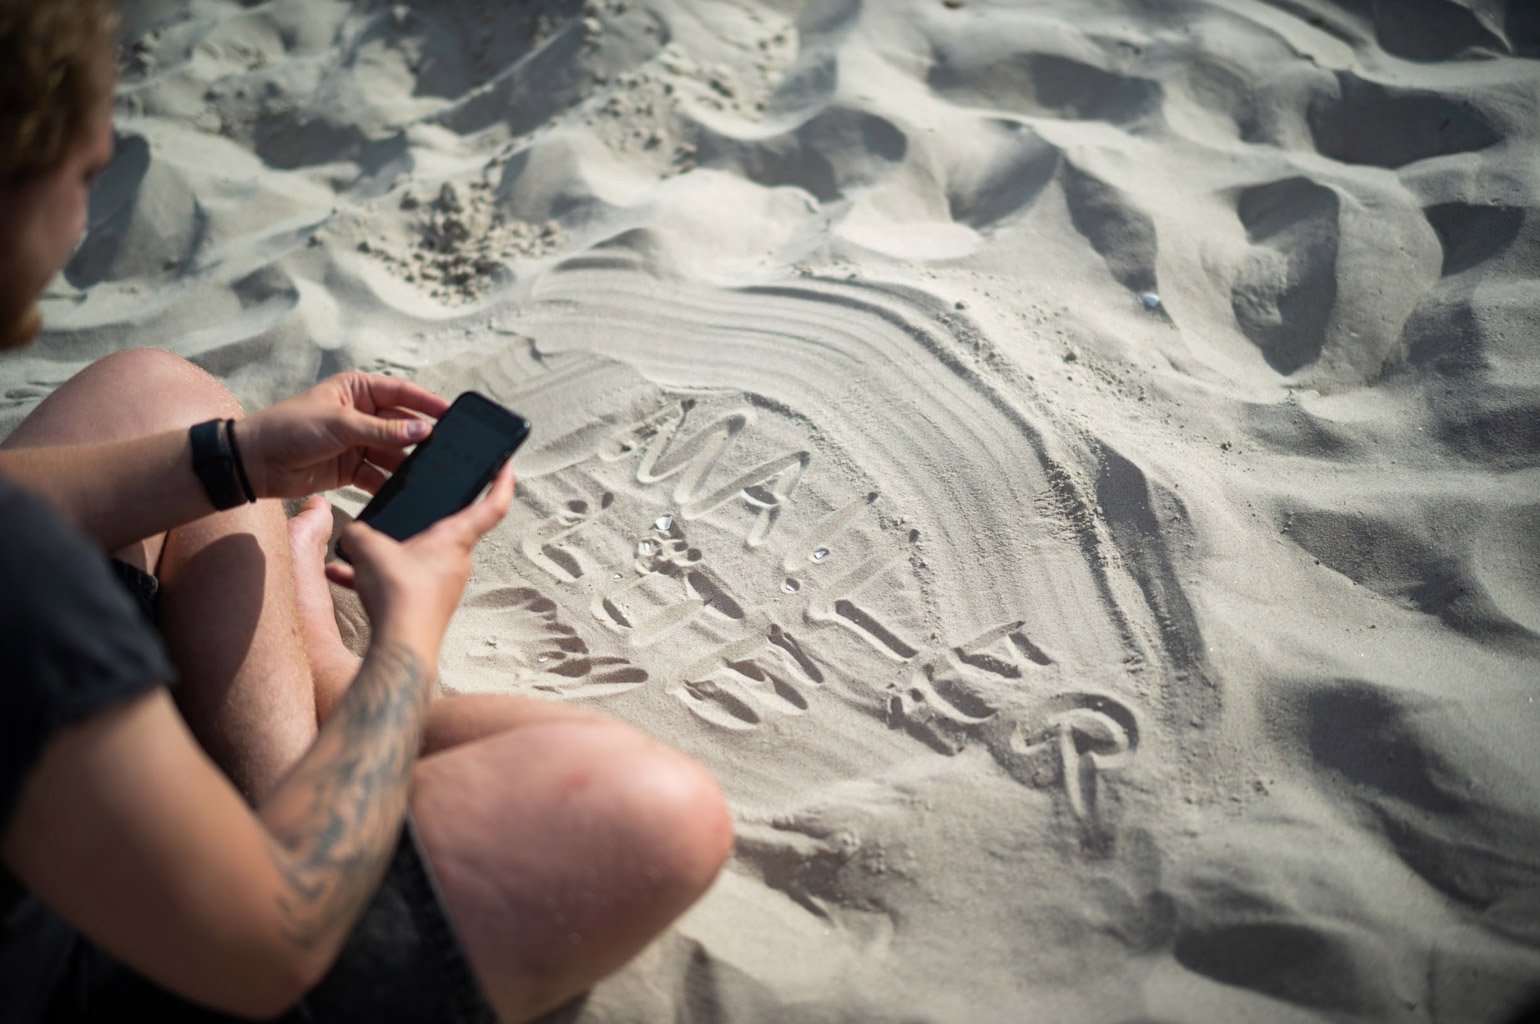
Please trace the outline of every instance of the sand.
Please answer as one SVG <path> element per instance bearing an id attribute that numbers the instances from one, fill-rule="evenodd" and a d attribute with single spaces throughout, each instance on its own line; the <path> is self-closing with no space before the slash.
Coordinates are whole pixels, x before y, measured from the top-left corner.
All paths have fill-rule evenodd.
<path id="1" fill-rule="evenodd" d="M 714 891 L 661 940 L 562 1019 L 584 1022 L 1507 1022 L 1540 995 L 1540 7 L 1523 0 L 591 0 L 586 4 L 148 1 L 130 6 L 116 161 L 98 189 L 87 239 L 44 307 L 51 329 L 31 352 L 1 363 L 4 430 L 87 361 L 127 345 L 159 345 L 192 359 L 258 406 L 345 367 L 403 374 L 449 393 L 477 387 L 533 419 L 515 511 L 486 544 L 442 666 L 448 688 L 574 701 L 639 723 L 704 760 L 725 784 L 739 828 L 737 853 Z"/>

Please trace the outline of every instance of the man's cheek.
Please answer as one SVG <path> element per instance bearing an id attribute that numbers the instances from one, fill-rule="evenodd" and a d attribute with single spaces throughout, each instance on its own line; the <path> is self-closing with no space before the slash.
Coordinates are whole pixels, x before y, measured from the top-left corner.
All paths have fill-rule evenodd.
<path id="1" fill-rule="evenodd" d="M 54 271 L 62 270 L 84 246 L 87 238 L 87 206 L 82 195 L 81 200 L 72 207 L 68 221 L 70 232 L 63 238 L 68 244 Z"/>
<path id="2" fill-rule="evenodd" d="M 77 234 L 76 240 L 70 252 L 63 263 L 63 267 L 68 267 L 86 246 L 88 235 L 88 231 L 83 227 Z"/>

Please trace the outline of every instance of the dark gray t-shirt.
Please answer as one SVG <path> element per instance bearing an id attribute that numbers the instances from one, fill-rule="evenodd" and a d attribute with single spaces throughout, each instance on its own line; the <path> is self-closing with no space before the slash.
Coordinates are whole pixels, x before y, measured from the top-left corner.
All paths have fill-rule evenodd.
<path id="1" fill-rule="evenodd" d="M 45 746 L 58 731 L 152 687 L 172 682 L 173 671 L 157 634 L 111 568 L 111 561 L 40 499 L 0 477 L 0 831 L 7 827 L 22 787 Z M 0 1020 L 24 1023 L 38 1019 L 65 971 L 78 939 L 72 931 L 33 899 L 0 864 Z"/>

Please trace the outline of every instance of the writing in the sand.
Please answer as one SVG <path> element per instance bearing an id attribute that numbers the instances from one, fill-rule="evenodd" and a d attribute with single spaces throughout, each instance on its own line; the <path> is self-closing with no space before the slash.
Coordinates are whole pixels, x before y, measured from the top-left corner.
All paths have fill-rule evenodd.
<path id="1" fill-rule="evenodd" d="M 752 407 L 710 412 L 688 399 L 671 403 L 612 435 L 585 459 L 597 471 L 620 469 L 644 490 L 670 482 L 670 512 L 657 516 L 622 568 L 585 558 L 582 534 L 615 522 L 611 495 L 558 515 L 526 536 L 523 554 L 548 574 L 567 583 L 596 572 L 610 576 L 591 606 L 595 618 L 639 651 L 676 643 L 687 633 L 704 651 L 675 677 L 671 693 L 695 715 L 719 727 L 742 731 L 805 713 L 831 684 L 861 687 L 890 723 L 938 750 L 953 754 L 971 742 L 983 742 L 1010 773 L 1032 786 L 1060 781 L 1077 819 L 1094 819 L 1098 775 L 1126 763 L 1137 745 L 1137 723 L 1124 703 L 1107 694 L 1062 690 L 1054 658 L 1030 638 L 1021 619 L 997 623 L 958 644 L 931 634 L 925 643 L 877 614 L 862 592 L 901 590 L 919 556 L 919 533 L 879 514 L 881 496 L 876 490 L 798 523 L 793 501 L 814 457 L 808 450 L 780 450 L 739 472 L 729 455 L 756 419 Z M 754 602 L 745 599 L 690 540 L 690 524 L 711 514 L 716 524 L 731 523 L 745 546 L 777 558 L 777 600 Z M 831 629 L 855 639 L 895 669 L 874 683 L 870 673 L 841 673 L 838 659 L 825 659 Z M 792 608 L 802 611 L 795 624 L 784 621 Z"/>

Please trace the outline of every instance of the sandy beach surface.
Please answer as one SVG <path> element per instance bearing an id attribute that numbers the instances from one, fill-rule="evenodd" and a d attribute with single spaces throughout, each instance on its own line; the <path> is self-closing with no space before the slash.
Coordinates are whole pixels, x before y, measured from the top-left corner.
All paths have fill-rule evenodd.
<path id="1" fill-rule="evenodd" d="M 676 928 L 562 1019 L 597 1024 L 1372 1021 L 1506 1024 L 1540 999 L 1540 3 L 1515 0 L 574 0 L 555 3 L 146 0 L 129 4 L 116 159 L 95 195 L 88 238 L 44 304 L 50 330 L 32 350 L 0 363 L 1 432 L 88 361 L 129 345 L 163 346 L 210 370 L 255 407 L 346 367 L 403 374 L 449 394 L 475 387 L 532 418 L 514 513 L 486 544 L 441 668 L 448 688 L 574 701 L 638 723 L 705 761 L 729 792 L 740 840 L 722 881 Z"/>

